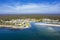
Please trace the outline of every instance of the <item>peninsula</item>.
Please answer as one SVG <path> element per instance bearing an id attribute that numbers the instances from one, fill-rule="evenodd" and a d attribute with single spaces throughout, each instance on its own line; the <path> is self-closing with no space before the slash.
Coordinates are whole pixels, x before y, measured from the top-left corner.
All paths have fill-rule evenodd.
<path id="1" fill-rule="evenodd" d="M 27 19 L 14 19 L 7 21 L 5 21 L 1 20 L 0 25 L 0 27 L 7 27 L 17 29 L 24 29 L 32 27 L 31 26 L 31 24 L 29 23 L 39 21 L 35 19 L 31 19 L 25 18 Z"/>

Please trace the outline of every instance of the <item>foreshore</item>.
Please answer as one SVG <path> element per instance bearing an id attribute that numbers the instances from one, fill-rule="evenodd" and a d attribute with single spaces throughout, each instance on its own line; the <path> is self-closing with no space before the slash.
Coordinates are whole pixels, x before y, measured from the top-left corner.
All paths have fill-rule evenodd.
<path id="1" fill-rule="evenodd" d="M 56 27 L 60 27 L 60 25 L 56 24 L 52 24 L 42 23 L 35 23 L 35 25 L 40 25 L 49 26 Z"/>
<path id="2" fill-rule="evenodd" d="M 23 26 L 19 27 L 21 26 L 11 25 L 0 25 L 0 28 L 4 27 L 16 29 L 25 29 L 30 27 L 21 27 Z"/>

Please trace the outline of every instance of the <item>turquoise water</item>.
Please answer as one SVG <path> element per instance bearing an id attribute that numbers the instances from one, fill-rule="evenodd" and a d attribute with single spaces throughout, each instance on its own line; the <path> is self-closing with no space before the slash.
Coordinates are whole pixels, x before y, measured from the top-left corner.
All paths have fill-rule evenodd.
<path id="1" fill-rule="evenodd" d="M 31 28 L 25 29 L 21 30 L 23 29 L 19 30 L 21 29 L 14 29 L 4 28 L 0 28 L 0 40 L 60 40 L 60 28 L 56 27 L 52 27 L 42 26 L 35 25 L 34 23 L 31 23 Z"/>

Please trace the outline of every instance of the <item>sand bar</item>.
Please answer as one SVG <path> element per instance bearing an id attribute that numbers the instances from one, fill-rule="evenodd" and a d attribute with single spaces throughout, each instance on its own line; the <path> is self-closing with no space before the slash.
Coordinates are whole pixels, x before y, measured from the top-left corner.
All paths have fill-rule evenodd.
<path id="1" fill-rule="evenodd" d="M 35 25 L 40 25 L 51 26 L 56 27 L 60 27 L 60 25 L 56 24 L 52 24 L 42 23 L 35 23 Z"/>

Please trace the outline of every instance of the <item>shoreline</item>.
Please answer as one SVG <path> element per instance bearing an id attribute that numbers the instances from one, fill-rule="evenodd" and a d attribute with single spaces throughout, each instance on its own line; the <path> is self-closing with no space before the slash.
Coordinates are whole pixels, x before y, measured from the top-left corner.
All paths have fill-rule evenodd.
<path id="1" fill-rule="evenodd" d="M 60 27 L 60 25 L 56 24 L 52 24 L 40 23 L 35 23 L 35 25 L 40 25 L 44 26 L 42 25 L 47 26 L 51 26 L 56 27 Z"/>
<path id="2" fill-rule="evenodd" d="M 23 26 L 19 27 L 21 26 L 11 25 L 0 25 L 0 28 L 4 27 L 16 29 L 22 29 L 31 28 L 29 27 L 21 27 Z"/>

